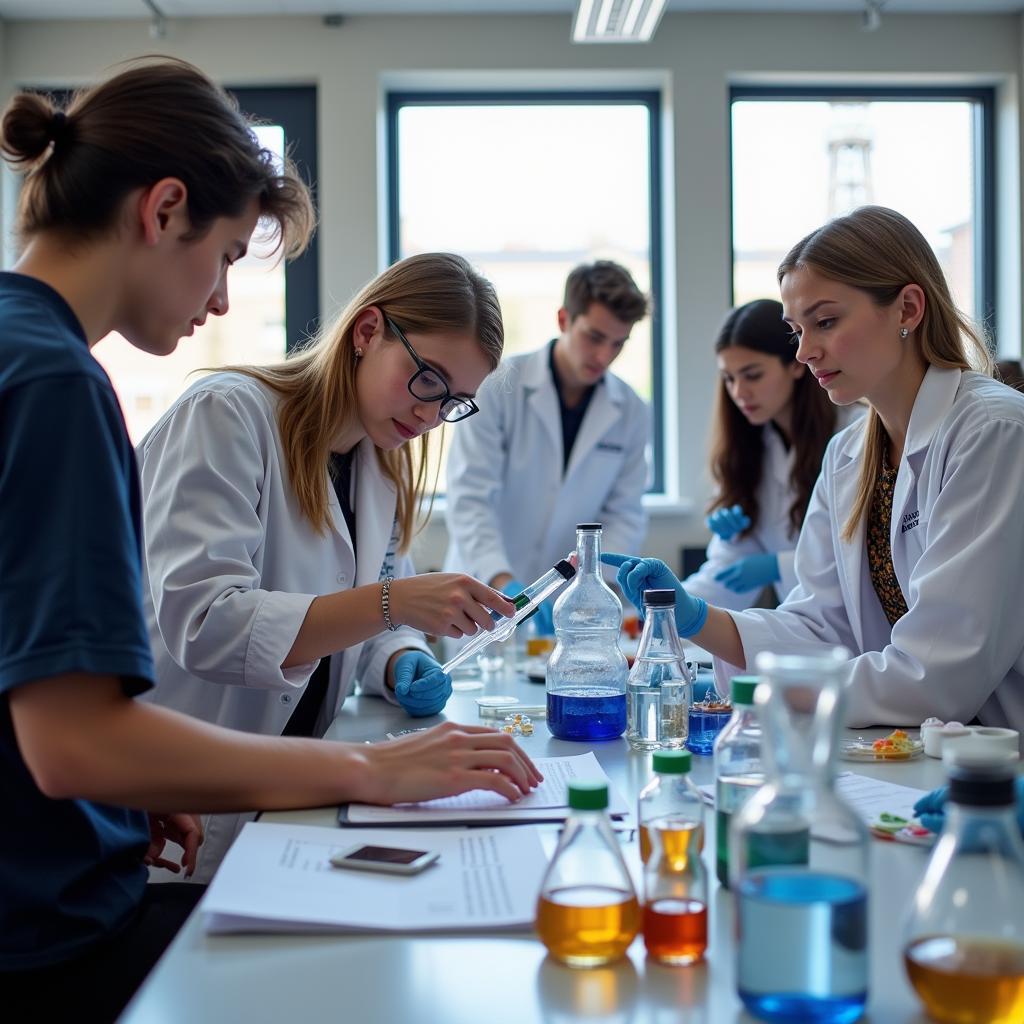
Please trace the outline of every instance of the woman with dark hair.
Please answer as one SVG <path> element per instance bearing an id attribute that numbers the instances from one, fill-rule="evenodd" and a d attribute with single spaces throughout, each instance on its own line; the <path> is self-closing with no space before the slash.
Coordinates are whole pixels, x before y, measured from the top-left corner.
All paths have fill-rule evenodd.
<path id="1" fill-rule="evenodd" d="M 796 542 L 827 444 L 834 433 L 860 416 L 863 407 L 835 408 L 804 365 L 796 361 L 796 346 L 779 301 L 759 299 L 732 310 L 723 325 L 715 345 L 720 376 L 711 446 L 711 472 L 717 489 L 706 521 L 713 534 L 704 565 L 684 582 L 689 592 L 722 607 L 740 610 L 753 604 L 764 587 L 773 586 L 780 601 L 796 584 L 793 565 Z"/>

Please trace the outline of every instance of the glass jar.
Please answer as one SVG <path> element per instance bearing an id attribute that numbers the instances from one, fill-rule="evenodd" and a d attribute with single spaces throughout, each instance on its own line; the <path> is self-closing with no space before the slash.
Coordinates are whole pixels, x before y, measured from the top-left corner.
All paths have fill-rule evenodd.
<path id="1" fill-rule="evenodd" d="M 539 937 L 554 958 L 572 967 L 593 967 L 609 963 L 622 957 L 640 928 L 640 908 L 632 882 L 607 816 L 608 790 L 605 783 L 569 782 L 568 789 L 570 813 L 551 862 L 543 878 L 538 903 L 536 927 Z"/>
<path id="2" fill-rule="evenodd" d="M 956 746 L 943 757 L 948 764 L 949 792 L 944 825 L 917 891 L 905 929 L 904 963 L 911 983 L 932 1019 L 955 1024 L 1018 1024 L 1024 1020 L 1024 849 L 1016 816 L 1014 781 L 1016 759 Z"/>
<path id="3" fill-rule="evenodd" d="M 737 896 L 737 985 L 740 998 L 752 1014 L 765 1021 L 812 1020 L 821 1024 L 842 1024 L 860 1019 L 868 997 L 867 893 L 869 842 L 867 828 L 835 792 L 834 758 L 842 716 L 842 683 L 849 656 L 845 649 L 837 648 L 817 657 L 759 655 L 755 663 L 762 682 L 755 691 L 755 703 L 764 731 L 762 753 L 767 780 L 734 816 L 729 838 L 730 883 Z"/>
<path id="4" fill-rule="evenodd" d="M 634 750 L 647 751 L 663 748 L 670 749 L 681 748 L 687 740 L 687 713 L 692 700 L 693 676 L 686 661 L 675 623 L 675 592 L 671 590 L 647 590 L 643 594 L 644 623 L 637 654 L 627 682 L 627 740 Z"/>
<path id="5" fill-rule="evenodd" d="M 602 528 L 600 524 L 579 524 L 577 528 L 577 573 L 556 603 L 553 614 L 557 645 L 548 662 L 546 675 L 548 727 L 552 735 L 560 739 L 585 741 L 611 739 L 620 736 L 626 728 L 626 690 L 628 666 L 618 644 L 622 613 L 621 603 L 602 577 L 600 560 Z"/>
<path id="6" fill-rule="evenodd" d="M 701 793 L 690 777 L 692 763 L 689 751 L 655 751 L 652 764 L 654 776 L 641 791 L 638 800 L 637 820 L 639 827 L 639 844 L 642 863 L 648 864 L 651 852 L 650 828 L 668 827 L 667 822 L 676 822 L 672 827 L 677 830 L 688 828 L 696 832 L 698 849 L 702 850 L 704 843 L 704 801 Z"/>
<path id="7" fill-rule="evenodd" d="M 719 883 L 728 888 L 729 841 L 729 828 L 732 817 L 764 782 L 764 770 L 761 757 L 762 730 L 754 708 L 754 692 L 759 681 L 756 676 L 736 676 L 731 681 L 732 716 L 717 738 L 713 751 L 716 786 L 715 802 L 716 872 Z"/>

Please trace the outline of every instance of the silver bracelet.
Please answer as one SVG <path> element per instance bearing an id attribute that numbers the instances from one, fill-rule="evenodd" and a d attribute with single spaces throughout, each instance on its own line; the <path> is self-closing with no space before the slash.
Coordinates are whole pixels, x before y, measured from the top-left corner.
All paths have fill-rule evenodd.
<path id="1" fill-rule="evenodd" d="M 384 621 L 386 628 L 390 631 L 395 631 L 400 627 L 392 621 L 390 613 L 390 589 L 391 585 L 394 581 L 394 577 L 388 575 L 382 580 L 381 603 Z"/>

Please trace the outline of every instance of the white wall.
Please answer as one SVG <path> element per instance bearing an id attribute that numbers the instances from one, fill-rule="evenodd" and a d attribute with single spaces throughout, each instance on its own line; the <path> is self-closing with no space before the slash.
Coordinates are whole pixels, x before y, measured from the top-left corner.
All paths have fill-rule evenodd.
<path id="1" fill-rule="evenodd" d="M 496 75 L 519 72 L 515 84 L 549 84 L 551 76 L 584 76 L 588 84 L 660 83 L 664 87 L 668 123 L 667 156 L 675 175 L 668 181 L 666 241 L 676 243 L 666 263 L 668 337 L 676 340 L 676 369 L 666 393 L 676 399 L 680 443 L 676 472 L 693 511 L 667 510 L 653 519 L 646 550 L 674 563 L 681 543 L 703 543 L 700 509 L 706 499 L 705 445 L 716 373 L 710 344 L 729 300 L 728 84 L 738 80 L 832 81 L 869 74 L 876 82 L 966 81 L 1000 86 L 999 222 L 1001 350 L 1018 353 L 1021 317 L 1020 74 L 1023 59 L 1020 16 L 902 16 L 886 13 L 881 31 L 864 34 L 855 15 L 667 15 L 650 46 L 570 46 L 568 16 L 351 17 L 335 30 L 315 18 L 170 21 L 168 37 L 154 44 L 146 22 L 12 22 L 0 37 L 0 88 L 6 96 L 19 84 L 80 85 L 117 60 L 158 50 L 194 61 L 212 75 L 233 85 L 307 83 L 319 86 L 319 122 L 322 288 L 327 313 L 380 268 L 380 149 L 382 82 L 408 73 L 459 74 L 479 72 L 492 84 Z M 423 568 L 438 565 L 444 546 L 443 524 L 433 523 L 421 537 L 417 559 Z"/>

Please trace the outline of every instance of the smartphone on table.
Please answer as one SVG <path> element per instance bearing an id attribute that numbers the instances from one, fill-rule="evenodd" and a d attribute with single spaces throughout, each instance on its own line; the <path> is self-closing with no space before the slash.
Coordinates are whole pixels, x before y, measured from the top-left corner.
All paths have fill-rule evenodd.
<path id="1" fill-rule="evenodd" d="M 438 860 L 439 852 L 373 845 L 358 844 L 331 856 L 330 863 L 335 867 L 408 875 L 417 873 Z"/>

